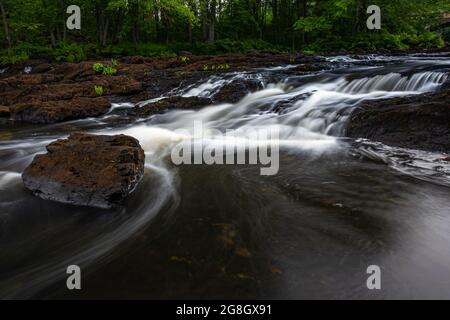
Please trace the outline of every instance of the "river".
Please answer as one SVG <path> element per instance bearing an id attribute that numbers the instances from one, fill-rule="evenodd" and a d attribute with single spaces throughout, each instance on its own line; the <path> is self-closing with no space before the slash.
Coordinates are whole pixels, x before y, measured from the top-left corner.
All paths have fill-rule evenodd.
<path id="1" fill-rule="evenodd" d="M 254 79 L 261 82 L 263 89 L 248 95 L 237 103 L 208 106 L 199 110 L 176 110 L 142 119 L 128 118 L 123 113 L 134 104 L 115 104 L 106 116 L 43 126 L 22 125 L 4 129 L 0 141 L 0 298 L 264 298 L 285 299 L 450 298 L 450 164 L 438 161 L 448 155 L 393 147 L 362 139 L 355 140 L 343 137 L 345 126 L 352 111 L 363 101 L 421 94 L 437 90 L 449 77 L 450 59 L 433 56 L 400 56 L 328 57 L 328 61 L 334 68 L 308 74 L 290 73 L 291 65 L 215 75 L 196 83 L 167 92 L 164 96 L 172 95 L 209 97 L 225 84 L 242 79 Z M 21 173 L 36 154 L 44 152 L 47 143 L 81 130 L 101 134 L 126 134 L 137 138 L 146 152 L 146 171 L 142 181 L 122 208 L 107 210 L 73 206 L 37 199 L 22 186 Z M 172 165 L 169 152 L 184 138 L 177 133 L 178 128 L 193 133 L 193 121 L 201 121 L 205 129 L 234 130 L 273 128 L 279 131 L 280 163 L 277 175 L 262 176 L 257 165 Z M 65 286 L 67 265 L 80 265 L 83 277 L 82 291 L 68 291 Z M 381 268 L 382 290 L 368 290 L 366 285 L 368 265 L 377 265 Z M 212 134 L 206 138 L 212 143 L 222 143 L 222 137 Z M 140 107 L 152 101 L 141 101 Z"/>

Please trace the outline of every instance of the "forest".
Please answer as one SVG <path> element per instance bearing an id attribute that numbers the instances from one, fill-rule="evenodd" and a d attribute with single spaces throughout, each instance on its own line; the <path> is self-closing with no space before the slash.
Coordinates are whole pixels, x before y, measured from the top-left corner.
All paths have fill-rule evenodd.
<path id="1" fill-rule="evenodd" d="M 294 0 L 0 0 L 0 17 L 1 21 L 0 36 L 2 46 L 0 63 L 6 64 L 28 59 L 32 56 L 49 56 L 59 61 L 81 61 L 92 55 L 123 55 L 168 56 L 175 55 L 180 51 L 188 51 L 197 54 L 211 54 L 233 52 L 244 52 L 251 49 L 259 50 L 302 51 L 312 53 L 348 51 L 353 52 L 442 47 L 449 38 L 449 28 L 440 27 L 443 14 L 450 11 L 450 2 L 446 0 Z M 78 5 L 81 10 L 81 30 L 66 30 L 66 10 L 69 5 Z M 369 5 L 378 5 L 381 9 L 382 29 L 369 31 L 366 26 L 368 15 L 366 10 Z"/>

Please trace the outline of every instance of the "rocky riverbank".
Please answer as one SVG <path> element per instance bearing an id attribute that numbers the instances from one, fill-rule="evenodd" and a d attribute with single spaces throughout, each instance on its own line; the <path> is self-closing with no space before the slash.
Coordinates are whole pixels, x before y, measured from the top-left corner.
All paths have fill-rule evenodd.
<path id="1" fill-rule="evenodd" d="M 93 67 L 96 62 L 108 65 L 111 61 L 91 61 L 79 63 L 51 63 L 41 60 L 33 60 L 10 67 L 0 74 L 0 117 L 18 122 L 41 123 L 52 123 L 98 116 L 107 112 L 111 102 L 129 101 L 137 102 L 157 97 L 178 87 L 218 73 L 289 64 L 300 64 L 309 70 L 308 66 L 324 63 L 322 58 L 299 54 L 295 55 L 266 52 L 255 52 L 244 55 L 240 54 L 217 56 L 191 56 L 155 59 L 139 57 L 125 57 L 118 60 L 117 75 L 105 75 L 97 73 Z M 235 102 L 248 92 L 259 89 L 257 84 L 243 81 L 241 84 L 225 86 L 217 95 L 217 102 Z"/>

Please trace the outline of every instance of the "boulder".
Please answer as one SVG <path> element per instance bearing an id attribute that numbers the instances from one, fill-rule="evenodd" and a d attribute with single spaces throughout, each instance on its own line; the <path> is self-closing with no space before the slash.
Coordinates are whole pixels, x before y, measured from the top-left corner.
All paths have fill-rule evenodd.
<path id="1" fill-rule="evenodd" d="M 346 136 L 357 138 L 365 138 L 384 143 L 392 146 L 440 152 L 450 152 L 450 87 L 445 85 L 440 92 L 416 96 L 403 97 L 374 101 L 369 101 L 364 103 L 358 108 L 353 111 L 346 129 Z"/>
<path id="2" fill-rule="evenodd" d="M 83 206 L 89 206 L 109 209 L 120 204 L 134 189 L 144 174 L 144 163 L 145 157 L 144 152 L 136 139 L 125 135 L 118 135 L 112 136 L 75 133 L 64 139 L 57 140 L 47 146 L 47 153 L 36 155 L 32 162 L 25 170 L 22 175 L 23 182 L 26 188 L 30 190 L 37 196 L 43 199 Z"/>

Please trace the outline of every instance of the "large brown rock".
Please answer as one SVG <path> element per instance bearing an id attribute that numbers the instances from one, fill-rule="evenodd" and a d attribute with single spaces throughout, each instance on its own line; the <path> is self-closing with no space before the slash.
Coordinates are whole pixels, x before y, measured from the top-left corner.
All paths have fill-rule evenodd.
<path id="1" fill-rule="evenodd" d="M 440 92 L 416 96 L 403 97 L 374 101 L 369 101 L 363 104 L 352 113 L 350 120 L 346 129 L 346 135 L 355 138 L 366 138 L 393 146 L 431 151 L 446 152 L 450 152 L 450 86 L 444 86 Z"/>
<path id="2" fill-rule="evenodd" d="M 136 139 L 125 135 L 118 135 L 112 136 L 75 133 L 67 139 L 61 139 L 47 145 L 47 154 L 37 155 L 23 173 L 22 177 L 25 187 L 30 190 L 37 196 L 43 199 L 52 200 L 70 204 L 103 208 L 110 208 L 121 203 L 128 194 L 133 190 L 144 174 L 144 163 L 145 157 L 144 152 Z"/>

